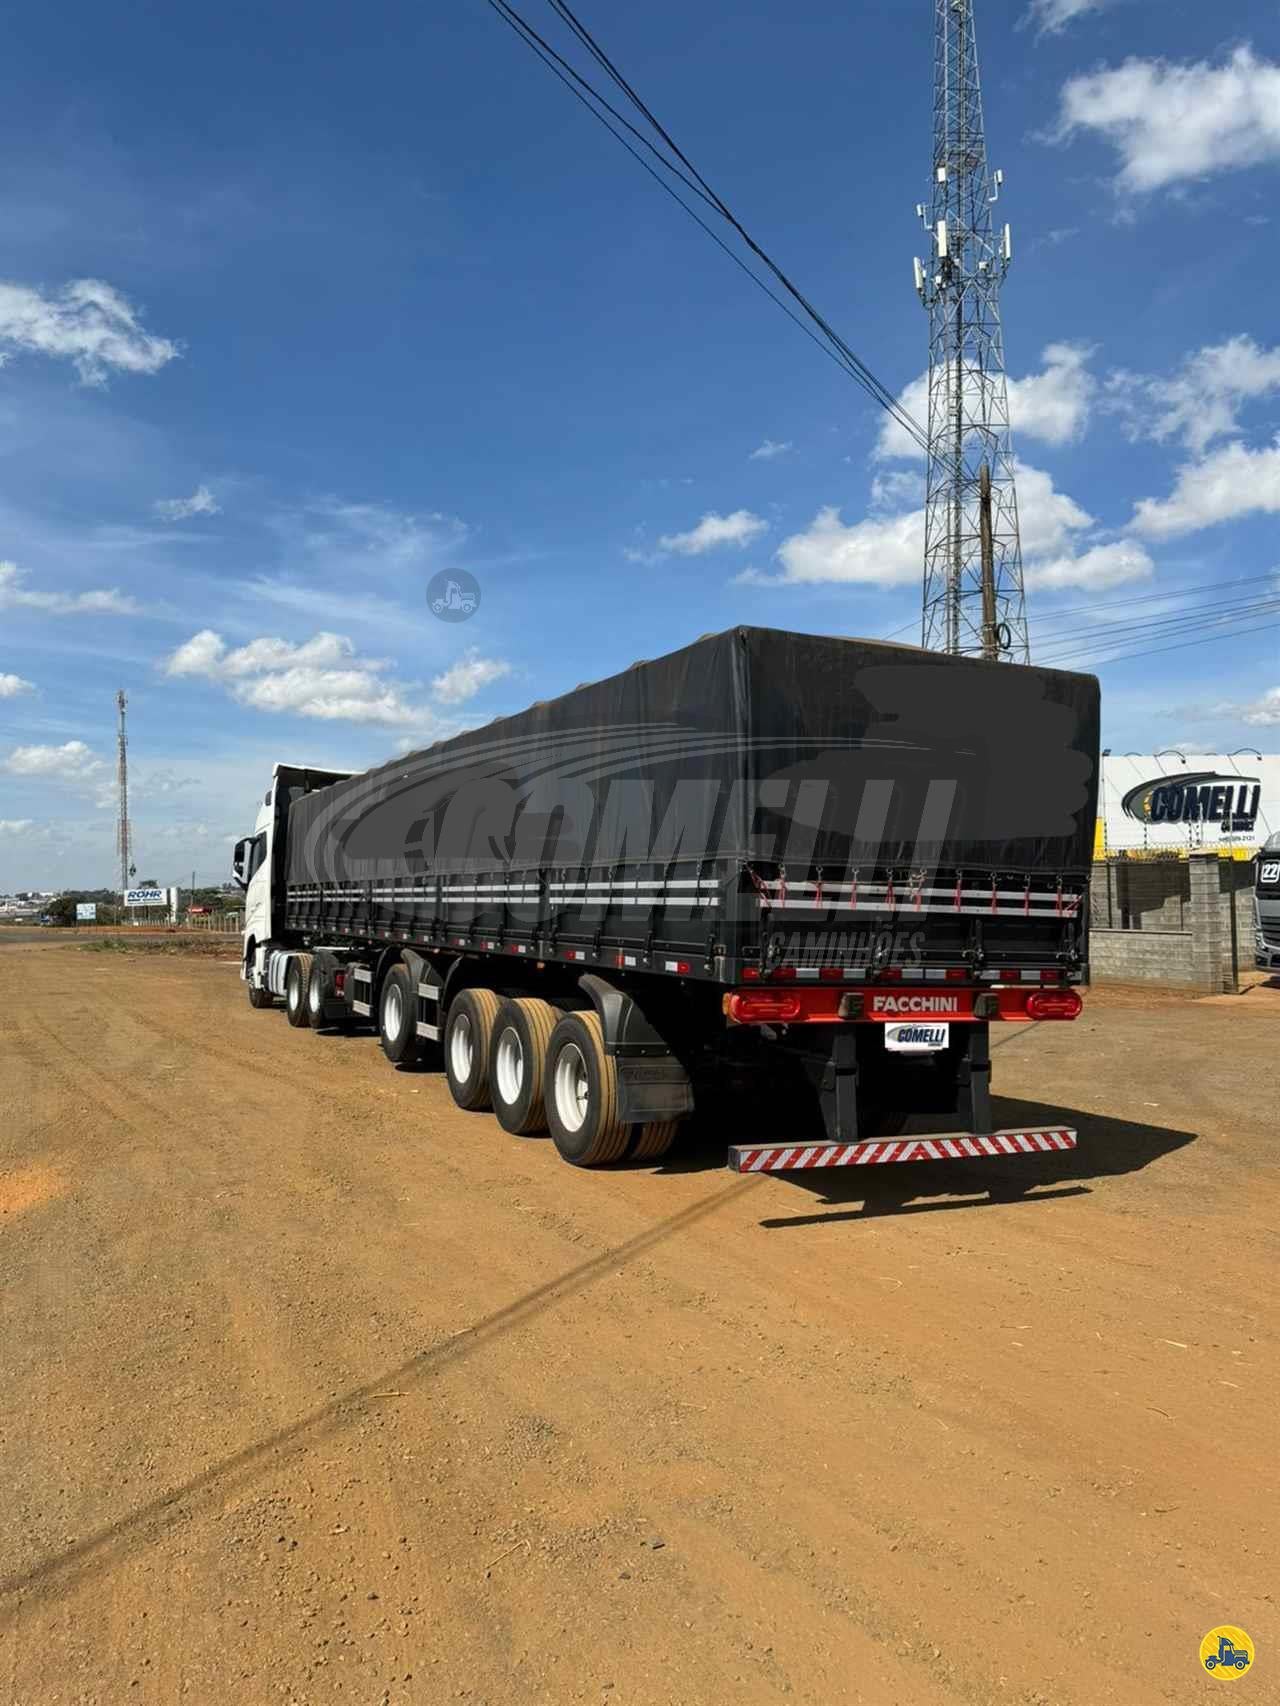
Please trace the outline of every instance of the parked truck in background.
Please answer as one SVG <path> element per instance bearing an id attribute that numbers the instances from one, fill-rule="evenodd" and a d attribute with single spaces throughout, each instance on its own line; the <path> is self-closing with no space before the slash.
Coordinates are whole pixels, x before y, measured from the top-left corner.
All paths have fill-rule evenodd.
<path id="1" fill-rule="evenodd" d="M 1075 1146 L 1076 1132 L 1050 1115 L 1024 1130 L 995 1130 L 990 1102 L 990 1026 L 1075 1018 L 1087 976 L 1087 893 L 1097 802 L 1099 707 L 1093 676 L 949 656 L 876 642 L 736 628 L 356 776 L 279 763 L 250 835 L 236 845 L 236 879 L 246 890 L 243 975 L 255 1008 L 282 1002 L 295 1027 L 370 1025 L 391 1063 L 441 1066 L 458 1107 L 492 1112 L 515 1135 L 549 1131 L 562 1158 L 581 1167 L 664 1156 L 689 1116 L 723 1118 L 735 1169 L 757 1171 L 1020 1154 Z"/>
<path id="2" fill-rule="evenodd" d="M 1258 969 L 1280 973 L 1280 831 L 1267 839 L 1255 858 L 1254 908 L 1255 918 L 1255 963 Z"/>

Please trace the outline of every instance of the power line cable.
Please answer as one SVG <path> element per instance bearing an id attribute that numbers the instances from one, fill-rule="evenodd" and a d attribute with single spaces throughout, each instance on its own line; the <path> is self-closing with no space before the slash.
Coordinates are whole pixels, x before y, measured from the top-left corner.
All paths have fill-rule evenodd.
<path id="1" fill-rule="evenodd" d="M 487 0 L 492 9 L 535 54 L 714 242 L 801 330 L 895 419 L 914 441 L 927 450 L 927 436 L 897 400 L 750 235 L 676 146 L 576 20 L 570 26 L 652 125 L 688 168 L 688 174 L 666 157 L 557 52 L 507 0 Z M 606 113 L 640 142 L 665 169 L 727 221 L 802 308 L 819 332 L 807 325 L 706 222 L 617 129 Z"/>
<path id="2" fill-rule="evenodd" d="M 1203 604 L 1190 611 L 1116 624 L 1095 635 L 1075 635 L 1069 639 L 1061 635 L 1039 654 L 1039 661 L 1048 662 L 1055 658 L 1088 654 L 1126 644 L 1140 638 L 1154 638 L 1165 632 L 1189 629 L 1208 623 L 1210 628 L 1223 622 L 1256 614 L 1264 614 L 1280 607 L 1280 595 L 1271 598 L 1234 600 Z"/>
<path id="3" fill-rule="evenodd" d="M 702 188 L 726 220 L 785 288 L 825 332 L 859 368 L 883 405 L 927 450 L 927 437 L 902 406 L 895 395 L 870 371 L 750 234 L 608 57 L 564 0 L 548 0 L 551 6 L 661 138 L 666 145 Z"/>
<path id="4" fill-rule="evenodd" d="M 1119 625 L 1110 632 L 1093 635 L 1078 635 L 1071 639 L 1060 637 L 1056 645 L 1040 654 L 1040 661 L 1047 663 L 1063 657 L 1096 654 L 1141 640 L 1155 639 L 1169 633 L 1213 627 L 1223 622 L 1254 615 L 1269 614 L 1273 609 L 1280 608 L 1280 600 L 1259 600 L 1221 606 L 1208 606 L 1193 615 L 1165 619 L 1157 622 Z"/>
<path id="5" fill-rule="evenodd" d="M 1192 645 L 1213 643 L 1219 639 L 1239 637 L 1241 632 L 1258 633 L 1272 631 L 1280 627 L 1280 623 L 1272 623 L 1256 627 L 1186 640 L 1171 645 L 1148 648 L 1103 660 L 1106 665 L 1150 656 Z"/>

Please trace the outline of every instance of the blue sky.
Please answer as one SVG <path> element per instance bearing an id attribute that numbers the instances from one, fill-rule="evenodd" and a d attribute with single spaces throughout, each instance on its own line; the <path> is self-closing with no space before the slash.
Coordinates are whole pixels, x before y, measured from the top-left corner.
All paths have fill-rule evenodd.
<path id="1" fill-rule="evenodd" d="M 28 8 L 11 19 L 0 93 L 0 888 L 107 883 L 112 875 L 113 692 L 129 691 L 136 855 L 144 876 L 220 878 L 277 756 L 355 768 L 737 622 L 911 638 L 919 607 L 918 464 L 898 453 L 874 407 L 725 260 L 478 0 L 441 7 Z M 1016 258 L 1003 299 L 1034 651 L 1050 658 L 1074 638 L 1121 653 L 1110 624 L 1179 613 L 1223 583 L 1222 600 L 1275 595 L 1280 558 L 1280 329 L 1274 307 L 1280 248 L 1280 10 L 1252 0 L 1218 13 L 1181 0 L 984 0 L 978 15 L 991 163 L 1004 167 Z M 884 380 L 908 397 L 925 364 L 926 322 L 910 283 L 930 160 L 931 1 L 655 3 L 581 13 L 718 189 Z M 1280 634 L 1260 612 L 1250 627 L 1100 668 L 1109 746 L 1278 749 Z M 472 621 L 445 625 L 426 610 L 425 583 L 449 566 L 470 570 L 484 594 Z M 527 0 L 528 15 L 550 33 L 550 8 Z"/>

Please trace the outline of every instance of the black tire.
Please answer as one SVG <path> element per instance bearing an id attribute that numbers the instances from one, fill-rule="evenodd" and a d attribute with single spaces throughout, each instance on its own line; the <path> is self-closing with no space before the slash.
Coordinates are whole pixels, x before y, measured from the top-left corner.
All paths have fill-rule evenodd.
<path id="1" fill-rule="evenodd" d="M 654 1121 L 632 1128 L 633 1135 L 626 1159 L 631 1160 L 656 1160 L 666 1155 L 672 1146 L 679 1132 L 680 1119 L 672 1119 L 664 1121 Z"/>
<path id="2" fill-rule="evenodd" d="M 605 1053 L 601 1022 L 594 1010 L 565 1015 L 558 1023 L 548 1045 L 545 1075 L 545 1102 L 549 1128 L 560 1156 L 571 1164 L 584 1167 L 602 1166 L 624 1158 L 633 1130 L 619 1121 L 616 1061 Z"/>
<path id="3" fill-rule="evenodd" d="M 544 1105 L 544 1078 L 549 1040 L 562 1015 L 559 1009 L 538 998 L 522 997 L 502 1001 L 495 1023 L 489 1061 L 489 1089 L 494 1112 L 503 1129 L 517 1136 L 546 1133 L 547 1121 Z"/>
<path id="4" fill-rule="evenodd" d="M 332 968 L 323 966 L 317 960 L 312 966 L 307 988 L 307 1000 L 309 1023 L 312 1029 L 328 1029 L 336 1026 L 340 1021 L 329 1016 L 330 1005 L 334 998 L 332 991 Z"/>
<path id="5" fill-rule="evenodd" d="M 248 996 L 251 1007 L 255 1009 L 264 1009 L 274 1006 L 274 998 L 269 990 L 255 986 L 250 980 L 248 986 Z"/>
<path id="6" fill-rule="evenodd" d="M 416 1062 L 419 1052 L 419 1041 L 417 1033 L 417 990 L 408 969 L 403 963 L 392 966 L 384 979 L 379 999 L 378 1024 L 380 1045 L 386 1058 L 394 1064 L 410 1066 Z"/>
<path id="7" fill-rule="evenodd" d="M 481 988 L 471 988 L 458 993 L 449 1006 L 444 1038 L 445 1070 L 451 1094 L 456 1105 L 469 1112 L 490 1108 L 489 1065 L 495 1023 L 501 1003 L 496 992 Z"/>
<path id="8" fill-rule="evenodd" d="M 286 978 L 286 988 L 285 999 L 289 1025 L 296 1028 L 309 1028 L 311 1023 L 307 997 L 313 961 L 311 954 L 299 953 L 290 956 Z"/>

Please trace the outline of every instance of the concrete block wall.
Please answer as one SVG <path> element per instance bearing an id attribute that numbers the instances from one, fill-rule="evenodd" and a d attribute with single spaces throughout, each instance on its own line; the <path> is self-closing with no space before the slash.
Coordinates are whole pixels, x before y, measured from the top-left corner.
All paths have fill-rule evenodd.
<path id="1" fill-rule="evenodd" d="M 1089 942 L 1090 976 L 1095 981 L 1145 982 L 1176 987 L 1192 987 L 1195 983 L 1191 933 L 1103 929 L 1091 928 Z"/>
<path id="2" fill-rule="evenodd" d="M 1095 865 L 1091 880 L 1090 965 L 1093 978 L 1156 983 L 1214 993 L 1237 989 L 1240 968 L 1253 965 L 1252 865 L 1219 859 L 1216 853 L 1197 853 L 1184 860 L 1106 860 Z"/>

